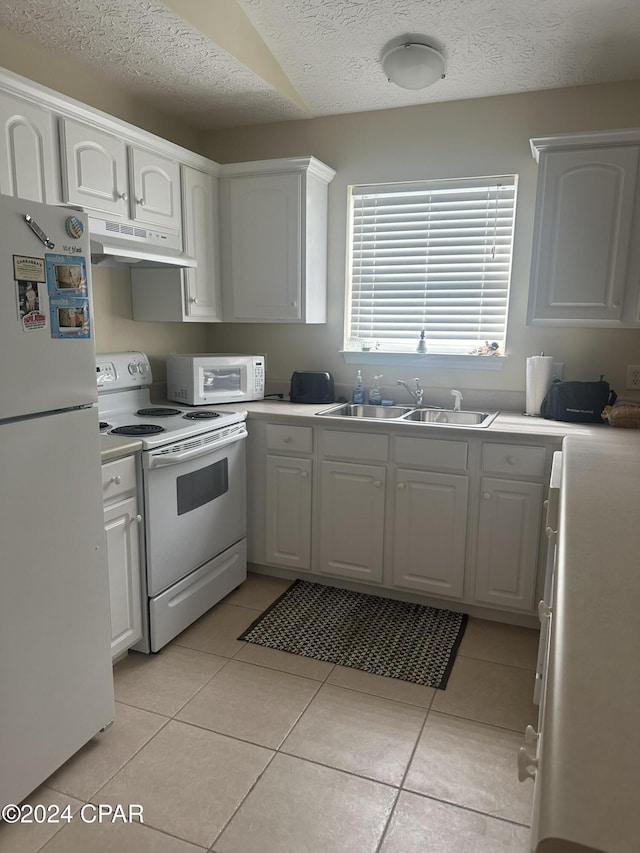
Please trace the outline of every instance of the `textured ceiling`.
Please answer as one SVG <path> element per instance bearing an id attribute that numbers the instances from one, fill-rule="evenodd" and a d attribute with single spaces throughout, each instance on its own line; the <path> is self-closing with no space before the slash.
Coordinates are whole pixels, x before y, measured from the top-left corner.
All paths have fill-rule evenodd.
<path id="1" fill-rule="evenodd" d="M 0 7 L 0 27 L 31 37 L 53 51 L 70 56 L 158 107 L 199 127 L 222 127 L 369 110 L 601 82 L 640 79 L 640 0 L 367 0 L 236 0 L 300 97 L 297 104 L 272 82 L 223 48 L 187 19 L 197 6 L 215 21 L 221 0 L 194 0 L 170 5 L 181 10 L 181 17 L 162 3 L 137 0 L 22 0 Z M 422 91 L 405 91 L 386 81 L 378 59 L 387 42 L 421 34 L 443 51 L 447 64 L 446 78 Z"/>

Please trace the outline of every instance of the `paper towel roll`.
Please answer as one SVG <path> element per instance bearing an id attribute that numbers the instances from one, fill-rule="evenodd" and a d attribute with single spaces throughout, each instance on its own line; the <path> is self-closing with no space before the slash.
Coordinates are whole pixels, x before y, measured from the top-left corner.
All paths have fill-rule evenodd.
<path id="1" fill-rule="evenodd" d="M 542 402 L 547 392 L 552 380 L 553 366 L 553 357 L 540 355 L 526 358 L 526 415 L 539 415 Z"/>

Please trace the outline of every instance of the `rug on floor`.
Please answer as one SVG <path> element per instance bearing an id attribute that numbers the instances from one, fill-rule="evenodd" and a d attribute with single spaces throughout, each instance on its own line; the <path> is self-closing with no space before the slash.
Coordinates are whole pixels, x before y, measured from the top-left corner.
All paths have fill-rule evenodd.
<path id="1" fill-rule="evenodd" d="M 390 599 L 305 581 L 297 580 L 268 608 L 249 627 L 238 639 L 263 646 L 376 674 L 441 689 L 445 688 L 466 626 L 467 614 Z"/>

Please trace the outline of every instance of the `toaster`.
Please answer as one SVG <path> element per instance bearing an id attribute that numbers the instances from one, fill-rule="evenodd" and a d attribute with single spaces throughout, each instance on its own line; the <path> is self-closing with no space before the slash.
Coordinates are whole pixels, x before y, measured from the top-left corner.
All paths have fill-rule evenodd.
<path id="1" fill-rule="evenodd" d="M 314 371 L 295 371 L 292 375 L 290 389 L 290 401 L 294 403 L 300 403 L 321 404 L 334 402 L 335 393 L 333 376 L 328 372 Z"/>

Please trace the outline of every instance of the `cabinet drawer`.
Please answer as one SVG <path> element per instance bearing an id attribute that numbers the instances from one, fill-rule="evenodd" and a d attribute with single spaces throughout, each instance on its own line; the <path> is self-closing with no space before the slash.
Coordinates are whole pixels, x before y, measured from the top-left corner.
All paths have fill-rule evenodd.
<path id="1" fill-rule="evenodd" d="M 485 473 L 522 475 L 527 476 L 540 477 L 544 475 L 546 450 L 542 447 L 501 444 L 484 444 L 482 452 L 482 468 Z"/>
<path id="2" fill-rule="evenodd" d="M 312 427 L 306 427 L 283 425 L 267 424 L 267 446 L 268 450 L 278 450 L 293 451 L 307 453 L 311 453 L 313 449 L 313 431 Z"/>
<path id="3" fill-rule="evenodd" d="M 328 456 L 345 458 L 351 460 L 387 461 L 389 450 L 389 439 L 387 435 L 328 430 L 324 430 L 321 439 L 323 455 Z"/>
<path id="4" fill-rule="evenodd" d="M 117 460 L 102 465 L 102 476 L 103 498 L 107 502 L 126 494 L 136 492 L 136 465 L 134 456 L 130 456 Z"/>
<path id="5" fill-rule="evenodd" d="M 394 460 L 399 464 L 432 469 L 445 469 L 457 471 L 467 471 L 468 443 L 461 441 L 450 441 L 426 438 L 397 438 L 395 442 Z"/>

